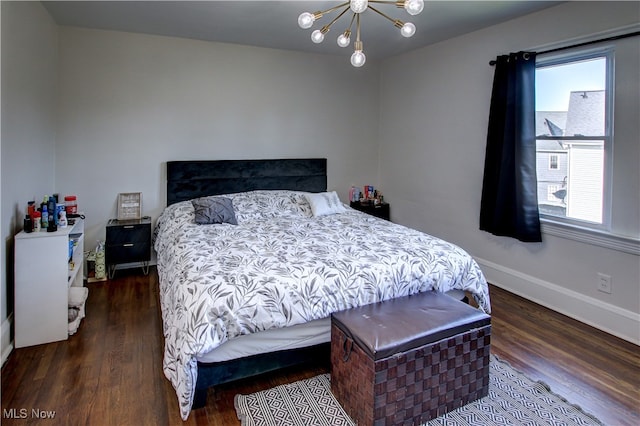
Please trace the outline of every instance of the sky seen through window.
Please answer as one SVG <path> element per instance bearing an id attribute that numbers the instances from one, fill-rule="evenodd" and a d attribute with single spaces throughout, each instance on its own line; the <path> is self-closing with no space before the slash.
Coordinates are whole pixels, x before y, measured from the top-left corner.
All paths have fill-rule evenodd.
<path id="1" fill-rule="evenodd" d="M 605 90 L 606 59 L 602 58 L 596 58 L 573 63 L 568 65 L 563 64 L 536 69 L 536 111 L 567 111 L 569 102 L 569 96 L 571 91 L 582 91 Z"/>

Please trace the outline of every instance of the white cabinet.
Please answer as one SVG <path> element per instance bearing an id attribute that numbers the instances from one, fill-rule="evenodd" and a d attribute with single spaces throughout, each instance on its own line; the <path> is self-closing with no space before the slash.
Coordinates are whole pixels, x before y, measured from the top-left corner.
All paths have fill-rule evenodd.
<path id="1" fill-rule="evenodd" d="M 15 328 L 15 348 L 63 340 L 68 338 L 68 308 L 70 287 L 83 287 L 84 220 L 75 217 L 73 224 L 53 232 L 42 231 L 29 233 L 21 232 L 15 236 L 15 306 L 14 310 Z M 70 241 L 74 244 L 72 256 L 70 258 Z"/>

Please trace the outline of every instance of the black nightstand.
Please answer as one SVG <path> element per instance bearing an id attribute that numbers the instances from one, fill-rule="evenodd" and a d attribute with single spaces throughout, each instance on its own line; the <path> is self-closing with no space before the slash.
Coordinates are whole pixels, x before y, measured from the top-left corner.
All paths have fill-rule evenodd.
<path id="1" fill-rule="evenodd" d="M 110 219 L 106 227 L 105 260 L 109 277 L 112 278 L 117 264 L 139 262 L 143 263 L 143 271 L 145 275 L 149 273 L 149 264 L 151 253 L 151 217 L 145 217 L 141 219 L 125 220 Z"/>
<path id="2" fill-rule="evenodd" d="M 385 220 L 390 220 L 390 205 L 387 203 L 383 203 L 375 205 L 372 203 L 362 203 L 358 201 L 350 202 L 350 207 L 363 212 Z"/>

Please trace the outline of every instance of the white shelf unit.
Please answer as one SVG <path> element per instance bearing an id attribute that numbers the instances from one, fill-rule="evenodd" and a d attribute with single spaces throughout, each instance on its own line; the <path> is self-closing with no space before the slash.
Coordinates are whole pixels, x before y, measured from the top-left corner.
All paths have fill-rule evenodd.
<path id="1" fill-rule="evenodd" d="M 22 231 L 15 236 L 15 306 L 14 310 L 15 328 L 15 347 L 17 348 L 63 340 L 68 338 L 68 316 L 69 290 L 70 286 L 83 287 L 84 220 L 74 217 L 75 223 L 51 233 L 44 231 L 28 233 Z M 73 250 L 72 259 L 69 258 L 69 240 L 77 241 Z"/>

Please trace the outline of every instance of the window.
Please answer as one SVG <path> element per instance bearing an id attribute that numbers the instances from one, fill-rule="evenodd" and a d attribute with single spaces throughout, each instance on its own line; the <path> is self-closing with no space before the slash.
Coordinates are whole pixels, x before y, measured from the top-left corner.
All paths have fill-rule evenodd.
<path id="1" fill-rule="evenodd" d="M 547 199 L 546 197 L 547 202 L 555 202 L 557 203 L 559 201 L 557 196 L 555 195 L 558 191 L 562 190 L 560 186 L 559 185 L 549 184 L 547 187 Z"/>
<path id="2" fill-rule="evenodd" d="M 610 196 L 612 138 L 611 134 L 613 85 L 613 50 L 601 48 L 554 55 L 538 55 L 536 66 L 536 135 L 538 194 L 539 211 L 543 220 L 602 230 L 610 230 Z"/>

